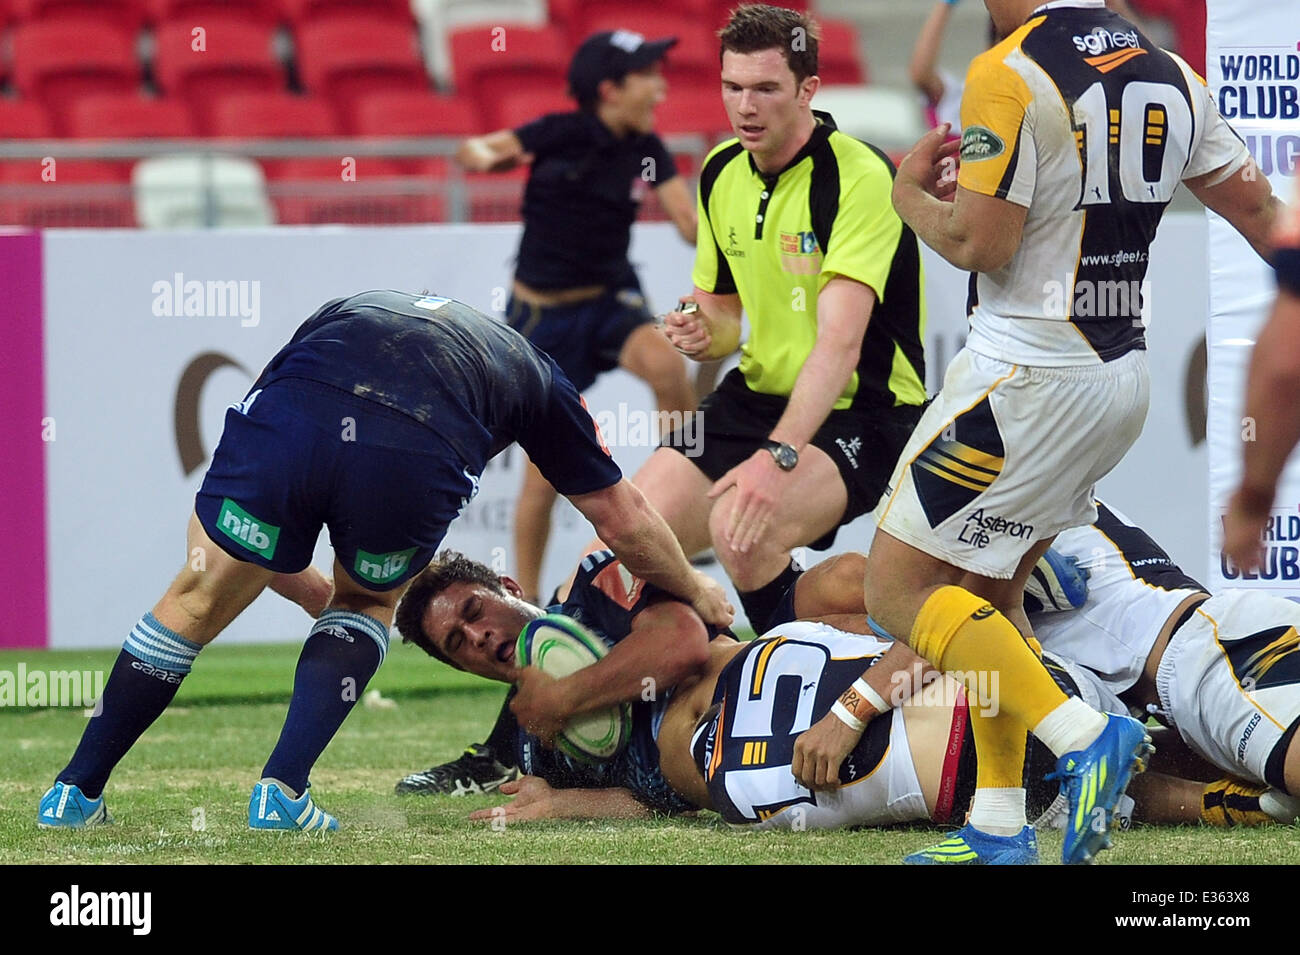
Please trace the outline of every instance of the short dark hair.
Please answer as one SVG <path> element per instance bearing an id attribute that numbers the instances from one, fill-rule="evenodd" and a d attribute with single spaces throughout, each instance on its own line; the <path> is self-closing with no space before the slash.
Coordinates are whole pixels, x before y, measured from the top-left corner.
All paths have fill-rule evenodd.
<path id="1" fill-rule="evenodd" d="M 423 619 L 431 602 L 448 587 L 457 583 L 479 584 L 503 596 L 506 592 L 499 578 L 490 568 L 455 551 L 443 550 L 413 581 L 398 605 L 395 616 L 395 623 L 402 636 L 403 643 L 413 643 L 429 655 L 457 669 L 464 669 L 443 654 L 423 629 Z"/>
<path id="2" fill-rule="evenodd" d="M 815 21 L 808 15 L 795 10 L 764 4 L 743 4 L 732 11 L 728 22 L 718 33 L 720 41 L 719 62 L 727 51 L 744 54 L 753 53 L 775 48 L 780 49 L 798 84 L 810 76 L 817 75 L 820 32 Z"/>

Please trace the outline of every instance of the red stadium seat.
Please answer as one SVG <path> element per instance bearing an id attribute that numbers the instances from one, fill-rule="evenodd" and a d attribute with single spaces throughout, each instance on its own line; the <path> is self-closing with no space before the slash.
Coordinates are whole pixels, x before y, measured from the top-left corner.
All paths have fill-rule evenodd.
<path id="1" fill-rule="evenodd" d="M 0 139 L 29 139 L 52 138 L 55 133 L 48 113 L 40 104 L 30 101 L 0 99 Z"/>
<path id="2" fill-rule="evenodd" d="M 68 18 L 82 21 L 93 19 L 110 23 L 118 29 L 134 31 L 141 27 L 147 16 L 147 11 L 142 0 L 7 0 L 17 21 L 49 21 Z"/>
<path id="3" fill-rule="evenodd" d="M 476 103 L 471 98 L 442 96 L 406 91 L 372 93 L 359 100 L 349 119 L 347 129 L 352 135 L 371 136 L 426 137 L 430 136 L 461 137 L 488 132 Z M 420 174 L 446 178 L 448 159 L 441 157 L 401 157 L 393 160 L 403 173 Z"/>
<path id="4" fill-rule="evenodd" d="M 128 93 L 138 90 L 141 77 L 133 40 L 126 32 L 97 20 L 60 20 L 19 24 L 14 33 L 13 42 L 14 79 L 21 94 L 43 101 L 56 119 L 64 115 L 72 101 L 85 94 L 111 92 Z"/>
<path id="5" fill-rule="evenodd" d="M 134 227 L 134 210 L 127 176 L 119 164 L 79 160 L 55 160 L 52 165 L 41 159 L 0 163 L 0 222 L 35 228 L 58 227 Z"/>
<path id="6" fill-rule="evenodd" d="M 193 120 L 185 105 L 175 100 L 148 99 L 134 94 L 97 94 L 84 97 L 73 104 L 67 124 L 68 134 L 82 138 L 182 138 L 197 135 Z"/>
<path id="7" fill-rule="evenodd" d="M 308 138 L 334 136 L 339 133 L 334 112 L 328 104 L 316 98 L 297 96 L 286 93 L 242 93 L 223 97 L 214 104 L 212 112 L 212 133 L 216 136 L 250 138 Z M 262 164 L 269 178 L 277 178 L 281 164 L 291 160 L 265 159 Z"/>
<path id="8" fill-rule="evenodd" d="M 387 160 L 359 156 L 351 170 L 354 179 L 343 179 L 345 169 L 341 160 L 327 159 L 285 160 L 278 164 L 270 189 L 280 224 L 354 223 L 359 224 L 406 223 L 446 221 L 446 205 L 443 197 L 426 177 L 402 176 L 400 168 Z"/>
<path id="9" fill-rule="evenodd" d="M 503 96 L 496 104 L 484 104 L 484 108 L 493 120 L 492 129 L 514 129 L 550 113 L 571 112 L 578 107 L 572 99 L 553 89 L 525 89 Z"/>
<path id="10" fill-rule="evenodd" d="M 722 101 L 720 83 L 707 87 L 695 87 L 684 89 L 670 88 L 666 100 L 656 108 L 656 131 L 662 135 L 694 133 L 709 136 L 729 132 L 730 126 Z"/>
<path id="11" fill-rule="evenodd" d="M 453 31 L 450 38 L 453 75 L 457 92 L 472 95 L 486 107 L 499 102 L 503 96 L 513 92 L 542 89 L 563 93 L 566 87 L 569 47 L 563 34 L 555 27 L 505 26 L 500 27 L 474 26 Z M 489 122 L 494 128 L 499 125 L 489 117 Z"/>
<path id="12" fill-rule="evenodd" d="M 852 24 L 836 20 L 821 20 L 821 37 L 819 43 L 819 75 L 823 84 L 838 84 L 861 85 L 867 83 L 867 71 L 863 63 L 858 32 Z"/>
<path id="13" fill-rule="evenodd" d="M 333 112 L 325 102 L 313 97 L 298 96 L 282 92 L 267 93 L 241 93 L 224 96 L 215 103 L 212 112 L 213 134 L 219 136 L 253 138 L 270 138 L 279 137 L 306 138 L 337 135 L 339 131 Z"/>
<path id="14" fill-rule="evenodd" d="M 227 17 L 206 19 L 200 25 L 187 18 L 169 21 L 160 25 L 156 32 L 157 49 L 154 70 L 158 85 L 169 95 L 189 101 L 201 129 L 210 129 L 213 101 L 230 94 L 283 91 L 285 87 L 285 73 L 273 51 L 274 34 L 272 26 Z"/>
<path id="15" fill-rule="evenodd" d="M 365 17 L 372 23 L 384 20 L 411 26 L 415 21 L 409 0 L 282 0 L 282 7 L 291 22 L 299 25 L 316 18 L 338 14 L 352 14 Z"/>
<path id="16" fill-rule="evenodd" d="M 471 97 L 437 95 L 424 92 L 398 90 L 374 92 L 359 98 L 348 118 L 347 130 L 354 135 L 373 136 L 469 136 L 489 131 L 475 102 Z"/>
<path id="17" fill-rule="evenodd" d="M 697 30 L 704 30 L 711 38 L 725 21 L 731 9 L 746 0 L 630 0 L 550 0 L 549 7 L 552 21 L 570 31 L 582 28 L 580 24 L 590 17 L 609 11 L 634 13 L 645 10 L 668 12 L 693 18 Z M 786 2 L 782 0 L 781 6 L 806 10 L 807 2 Z"/>
<path id="18" fill-rule="evenodd" d="M 664 65 L 664 73 L 671 87 L 678 85 L 694 85 L 717 81 L 719 68 L 717 39 L 708 31 L 703 29 L 697 19 L 665 11 L 652 6 L 621 11 L 616 4 L 614 9 L 599 7 L 584 22 L 580 33 L 570 33 L 571 47 L 576 49 L 585 37 L 596 32 L 622 29 L 631 30 L 651 40 L 675 36 L 679 41 L 667 54 Z"/>
<path id="19" fill-rule="evenodd" d="M 147 0 L 147 10 L 153 22 L 161 24 L 170 21 L 186 19 L 194 26 L 213 18 L 234 19 L 266 26 L 274 26 L 283 19 L 283 12 L 279 0 Z"/>
<path id="20" fill-rule="evenodd" d="M 325 97 L 338 106 L 345 117 L 359 98 L 372 92 L 402 90 L 429 91 L 430 82 L 419 50 L 416 31 L 411 26 L 354 16 L 340 16 L 308 21 L 297 28 L 298 60 L 304 87 L 311 93 Z"/>

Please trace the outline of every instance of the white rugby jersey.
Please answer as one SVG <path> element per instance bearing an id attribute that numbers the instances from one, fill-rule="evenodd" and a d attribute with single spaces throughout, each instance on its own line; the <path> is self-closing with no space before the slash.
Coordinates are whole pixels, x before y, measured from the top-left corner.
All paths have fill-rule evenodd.
<path id="1" fill-rule="evenodd" d="M 968 348 L 1010 363 L 1043 366 L 1098 364 L 1144 347 L 1141 290 L 1157 225 L 1179 182 L 1248 161 L 1248 149 L 1219 113 L 1203 80 L 1181 59 L 1155 46 L 1129 22 L 1105 9 L 1103 0 L 1078 0 L 1041 6 L 1023 27 L 972 62 L 963 95 L 960 187 L 1029 208 L 1021 243 L 1011 262 L 998 271 L 977 275 L 972 281 Z"/>
<path id="2" fill-rule="evenodd" d="M 1163 549 L 1124 516 L 1098 500 L 1098 519 L 1094 524 L 1063 531 L 1052 545 L 1061 554 L 1075 557 L 1089 573 L 1087 602 L 1080 608 L 1058 612 L 1035 613 L 1030 603 L 1026 604 L 1036 637 L 1047 651 L 1092 670 L 1117 697 L 1132 686 L 1142 674 L 1146 660 L 1160 632 L 1179 604 L 1191 595 L 1205 592 L 1205 588 L 1175 565 Z"/>

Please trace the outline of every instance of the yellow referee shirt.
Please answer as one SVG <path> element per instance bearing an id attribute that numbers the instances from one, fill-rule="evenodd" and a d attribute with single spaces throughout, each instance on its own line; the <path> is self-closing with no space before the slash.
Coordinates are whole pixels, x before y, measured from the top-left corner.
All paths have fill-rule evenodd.
<path id="1" fill-rule="evenodd" d="M 918 242 L 891 206 L 893 166 L 879 150 L 838 131 L 829 114 L 813 111 L 819 122 L 807 144 L 782 171 L 762 175 L 736 138 L 718 145 L 705 159 L 699 185 L 699 229 L 693 281 L 698 288 L 716 294 L 738 294 L 750 321 L 750 334 L 742 347 L 740 369 L 750 390 L 789 397 L 799 372 L 816 342 L 818 293 L 828 280 L 838 274 L 870 286 L 877 296 L 855 372 L 834 408 L 924 403 L 924 287 Z"/>

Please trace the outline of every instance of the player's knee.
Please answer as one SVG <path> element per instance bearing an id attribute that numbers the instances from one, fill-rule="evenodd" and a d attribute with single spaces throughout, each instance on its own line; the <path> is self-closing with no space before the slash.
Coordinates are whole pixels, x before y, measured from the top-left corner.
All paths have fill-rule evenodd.
<path id="1" fill-rule="evenodd" d="M 720 562 L 737 590 L 741 592 L 754 591 L 768 583 L 773 576 L 770 569 L 775 553 L 770 549 L 761 545 L 753 547 L 743 553 L 737 551 L 718 534 L 713 537 L 714 550 Z"/>
<path id="2" fill-rule="evenodd" d="M 863 613 L 863 597 L 862 582 L 866 575 L 867 556 L 860 554 L 840 554 L 824 560 L 800 578 L 794 609 L 800 616 L 810 613 Z"/>

